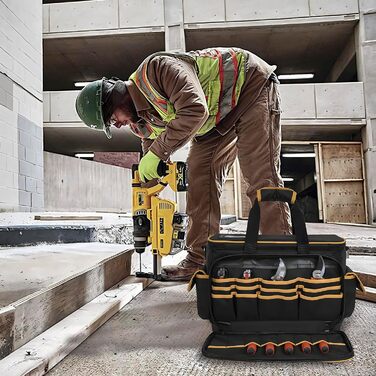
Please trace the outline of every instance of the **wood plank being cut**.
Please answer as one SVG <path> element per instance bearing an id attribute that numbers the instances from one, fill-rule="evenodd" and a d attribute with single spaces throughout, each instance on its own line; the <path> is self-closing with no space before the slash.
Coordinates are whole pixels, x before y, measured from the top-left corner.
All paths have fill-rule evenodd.
<path id="1" fill-rule="evenodd" d="M 132 277 L 127 277 L 116 286 L 106 291 L 102 294 L 56 324 L 42 334 L 32 340 L 8 356 L 4 359 L 0 361 L 0 375 L 5 376 L 15 376 L 28 375 L 39 376 L 45 374 L 78 346 L 123 307 L 142 291 L 147 286 L 152 282 L 151 280 Z"/>
<path id="2" fill-rule="evenodd" d="M 34 220 L 50 221 L 61 220 L 101 220 L 104 218 L 101 216 L 79 216 L 65 215 L 57 216 L 39 215 L 35 215 L 34 218 Z"/>
<path id="3" fill-rule="evenodd" d="M 87 303 L 125 278 L 130 275 L 132 250 L 125 244 L 120 251 L 74 274 L 26 296 L 0 309 L 0 343 L 0 359 L 6 356 Z M 97 247 L 106 247 L 103 245 L 97 244 Z M 54 266 L 58 268 L 59 264 Z"/>

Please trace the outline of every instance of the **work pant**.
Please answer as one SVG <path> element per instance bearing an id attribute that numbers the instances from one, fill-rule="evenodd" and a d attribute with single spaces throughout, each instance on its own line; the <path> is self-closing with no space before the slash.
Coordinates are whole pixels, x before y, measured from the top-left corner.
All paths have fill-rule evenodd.
<path id="1" fill-rule="evenodd" d="M 192 143 L 187 161 L 188 167 L 189 190 L 187 196 L 187 210 L 190 220 L 187 236 L 188 259 L 201 264 L 204 260 L 204 250 L 208 237 L 219 232 L 221 214 L 220 209 L 220 198 L 226 177 L 238 155 L 241 171 L 248 186 L 247 195 L 253 203 L 257 190 L 263 187 L 283 187 L 283 181 L 280 172 L 281 129 L 280 122 L 280 98 L 277 84 L 269 80 L 259 95 L 242 114 L 232 129 L 225 136 L 215 132 L 201 138 L 196 138 Z M 265 234 L 286 234 L 291 233 L 291 219 L 288 204 L 279 202 L 264 202 L 260 204 L 261 210 L 260 233 Z"/>

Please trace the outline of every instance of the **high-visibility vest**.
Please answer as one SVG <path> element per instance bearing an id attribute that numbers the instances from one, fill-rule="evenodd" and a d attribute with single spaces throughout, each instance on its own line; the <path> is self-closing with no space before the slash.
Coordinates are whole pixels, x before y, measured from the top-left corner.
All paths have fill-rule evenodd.
<path id="1" fill-rule="evenodd" d="M 173 104 L 153 87 L 148 78 L 148 64 L 150 60 L 157 56 L 165 55 L 187 60 L 195 64 L 198 72 L 198 78 L 206 98 L 209 115 L 208 119 L 198 131 L 196 135 L 202 135 L 213 129 L 236 105 L 240 96 L 240 92 L 245 80 L 245 66 L 246 58 L 245 51 L 235 48 L 211 48 L 205 50 L 193 51 L 186 53 L 156 53 L 148 57 L 130 77 L 130 78 L 157 112 L 166 124 L 176 118 L 176 112 Z M 153 133 L 148 137 L 153 139 L 163 132 L 166 128 L 152 125 Z"/>

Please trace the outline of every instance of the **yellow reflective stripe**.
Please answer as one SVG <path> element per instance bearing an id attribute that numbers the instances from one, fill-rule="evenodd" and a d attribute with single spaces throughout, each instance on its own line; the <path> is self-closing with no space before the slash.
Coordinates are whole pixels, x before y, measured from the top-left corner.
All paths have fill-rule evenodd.
<path id="1" fill-rule="evenodd" d="M 343 297 L 343 293 L 337 294 L 331 294 L 323 295 L 319 296 L 311 297 L 306 296 L 301 293 L 299 293 L 301 299 L 302 298 L 304 300 L 311 300 L 316 301 L 314 300 L 331 299 L 342 299 Z"/>
<path id="2" fill-rule="evenodd" d="M 279 347 L 285 345 L 286 343 L 290 343 L 295 346 L 299 346 L 300 345 L 304 342 L 308 343 L 312 346 L 319 344 L 322 340 L 329 344 L 327 345 L 338 346 L 346 346 L 346 343 L 329 342 L 324 339 L 322 339 L 314 342 L 307 341 L 305 340 L 295 343 L 291 341 L 286 341 L 279 343 L 269 341 L 263 344 L 260 344 L 256 342 L 252 341 L 245 344 L 239 345 L 231 345 L 227 346 L 215 345 L 209 345 L 208 348 L 217 349 L 223 349 L 240 348 L 244 348 L 248 346 L 252 343 L 253 343 L 259 347 L 263 347 L 267 345 L 268 344 L 272 344 L 275 346 Z"/>
<path id="3" fill-rule="evenodd" d="M 344 279 L 348 279 L 346 280 L 352 279 L 356 279 L 358 283 L 358 288 L 364 293 L 366 291 L 364 286 L 362 282 L 356 273 L 352 272 L 349 272 L 345 274 Z"/>

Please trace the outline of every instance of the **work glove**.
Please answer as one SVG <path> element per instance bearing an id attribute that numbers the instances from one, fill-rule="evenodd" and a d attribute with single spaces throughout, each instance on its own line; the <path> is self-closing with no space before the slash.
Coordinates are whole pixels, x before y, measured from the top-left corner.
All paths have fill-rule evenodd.
<path id="1" fill-rule="evenodd" d="M 145 155 L 145 156 L 141 158 L 138 169 L 141 181 L 144 182 L 147 180 L 151 180 L 155 178 L 159 178 L 158 171 L 157 173 L 159 162 L 162 160 L 151 151 L 148 151 Z"/>

